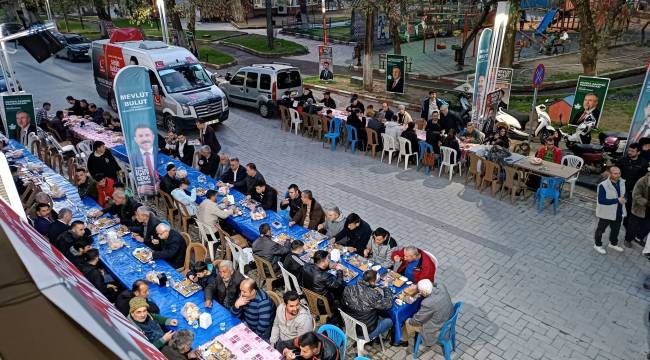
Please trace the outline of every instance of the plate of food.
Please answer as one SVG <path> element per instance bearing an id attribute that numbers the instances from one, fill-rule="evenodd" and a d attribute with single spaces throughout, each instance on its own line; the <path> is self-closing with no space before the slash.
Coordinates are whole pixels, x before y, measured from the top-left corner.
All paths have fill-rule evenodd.
<path id="1" fill-rule="evenodd" d="M 111 218 L 98 218 L 100 219 L 96 219 L 93 223 L 95 225 L 100 229 L 105 229 L 117 224 L 116 220 L 115 220 Z"/>
<path id="2" fill-rule="evenodd" d="M 346 267 L 341 271 L 343 272 L 344 280 L 347 282 L 349 282 L 358 276 L 358 274 L 357 272 Z"/>
<path id="3" fill-rule="evenodd" d="M 541 165 L 543 161 L 541 158 L 534 157 L 530 157 L 532 158 L 529 158 L 529 162 L 533 165 Z"/>
<path id="4" fill-rule="evenodd" d="M 174 283 L 173 288 L 183 296 L 185 297 L 189 297 L 201 290 L 203 289 L 197 284 L 186 278 L 184 280 L 177 282 Z"/>
<path id="5" fill-rule="evenodd" d="M 50 194 L 53 200 L 58 200 L 62 199 L 66 197 L 66 193 L 60 190 L 56 192 L 54 192 Z"/>
<path id="6" fill-rule="evenodd" d="M 377 272 L 381 269 L 381 265 L 373 265 L 371 269 L 376 272 Z"/>
<path id="7" fill-rule="evenodd" d="M 252 211 L 250 215 L 252 220 L 256 221 L 259 220 L 266 218 L 266 213 L 263 208 L 259 207 Z"/>
<path id="8" fill-rule="evenodd" d="M 125 236 L 131 233 L 128 227 L 124 225 L 120 225 L 117 231 L 117 235 L 121 237 Z"/>
<path id="9" fill-rule="evenodd" d="M 313 230 L 310 230 L 310 231 L 306 233 L 303 235 L 303 239 L 307 242 L 312 242 L 310 241 L 319 242 L 328 238 L 327 237 L 327 236 Z"/>
<path id="10" fill-rule="evenodd" d="M 178 179 L 182 179 L 188 176 L 187 170 L 183 169 L 179 169 L 177 172 L 176 176 Z"/>
<path id="11" fill-rule="evenodd" d="M 92 209 L 91 209 L 86 212 L 86 216 L 90 218 L 94 218 L 98 217 L 102 215 L 102 211 L 100 209 L 94 208 Z"/>
<path id="12" fill-rule="evenodd" d="M 132 253 L 139 261 L 143 263 L 147 263 L 152 260 L 152 258 L 153 254 L 151 249 L 143 247 L 140 247 L 135 249 Z"/>
<path id="13" fill-rule="evenodd" d="M 202 358 L 208 360 L 227 360 L 234 359 L 235 357 L 230 350 L 225 347 L 222 343 L 215 339 L 213 342 L 207 345 L 200 348 L 200 353 Z"/>
<path id="14" fill-rule="evenodd" d="M 203 196 L 207 193 L 207 189 L 203 188 L 196 188 L 196 194 L 199 196 Z"/>
<path id="15" fill-rule="evenodd" d="M 392 281 L 392 285 L 399 288 L 400 287 L 402 287 L 405 283 L 405 281 L 400 279 L 396 279 Z"/>

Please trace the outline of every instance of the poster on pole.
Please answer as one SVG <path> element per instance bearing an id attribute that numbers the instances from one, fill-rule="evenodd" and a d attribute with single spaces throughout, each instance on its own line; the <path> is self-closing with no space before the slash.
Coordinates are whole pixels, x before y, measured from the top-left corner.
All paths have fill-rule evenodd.
<path id="1" fill-rule="evenodd" d="M 159 176 L 156 171 L 157 165 L 157 130 L 151 84 L 147 67 L 131 65 L 123 68 L 118 72 L 114 80 L 114 89 L 118 107 L 119 116 L 121 120 L 129 161 L 133 170 L 137 192 L 141 196 L 156 195 L 159 183 Z"/>
<path id="2" fill-rule="evenodd" d="M 509 103 L 511 91 L 511 87 L 513 75 L 513 69 L 509 68 L 499 68 L 497 71 L 496 83 L 495 84 L 495 89 L 499 90 L 500 102 L 499 107 L 502 108 L 507 109 Z"/>
<path id="3" fill-rule="evenodd" d="M 8 138 L 17 140 L 24 145 L 27 145 L 28 134 L 31 132 L 37 132 L 33 98 L 31 94 L 20 94 L 18 95 L 3 95 L 2 100 L 4 121 L 4 128 L 6 129 Z"/>
<path id="4" fill-rule="evenodd" d="M 605 78 L 580 76 L 578 80 L 574 97 L 574 103 L 571 114 L 569 124 L 577 126 L 586 121 L 594 122 L 594 127 L 598 127 L 598 125 L 607 93 L 610 80 L 609 78 Z"/>
<path id="5" fill-rule="evenodd" d="M 333 80 L 333 48 L 330 46 L 319 45 L 319 79 L 325 81 L 329 81 Z"/>
<path id="6" fill-rule="evenodd" d="M 492 29 L 484 29 L 480 37 L 477 52 L 476 69 L 475 71 L 474 86 L 472 108 L 473 108 L 472 117 L 472 121 L 476 121 L 479 120 L 479 116 L 483 113 L 483 107 L 485 103 L 485 93 L 488 70 L 489 56 L 492 34 Z"/>
<path id="7" fill-rule="evenodd" d="M 386 58 L 387 63 L 386 68 L 386 90 L 387 92 L 403 94 L 405 86 L 405 73 L 406 56 L 399 55 L 387 54 Z"/>
<path id="8" fill-rule="evenodd" d="M 494 90 L 486 95 L 485 108 L 484 106 L 485 112 L 484 118 L 481 120 L 482 126 L 480 129 L 484 134 L 489 135 L 493 132 L 499 107 L 501 101 L 501 90 Z"/>
<path id="9" fill-rule="evenodd" d="M 628 138 L 627 145 L 634 143 L 638 143 L 643 138 L 650 138 L 650 68 L 648 68 L 642 88 L 638 99 L 636 108 L 632 118 Z M 627 148 L 625 152 L 627 154 Z"/>

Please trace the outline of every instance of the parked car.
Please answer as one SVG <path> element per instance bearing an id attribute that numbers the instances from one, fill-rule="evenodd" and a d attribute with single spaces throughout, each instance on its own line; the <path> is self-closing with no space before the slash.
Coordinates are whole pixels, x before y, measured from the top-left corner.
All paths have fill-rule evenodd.
<path id="1" fill-rule="evenodd" d="M 86 60 L 90 61 L 90 53 L 91 41 L 88 39 L 78 34 L 70 33 L 54 33 L 57 39 L 64 45 L 63 49 L 56 53 L 56 58 L 65 58 L 71 61 Z"/>
<path id="2" fill-rule="evenodd" d="M 227 96 L 229 102 L 241 105 L 257 108 L 260 114 L 265 117 L 271 117 L 275 112 L 275 105 L 285 91 L 295 91 L 298 95 L 302 95 L 303 91 L 301 74 L 299 69 L 288 64 L 257 64 L 240 68 L 234 76 L 226 75 L 225 80 L 220 82 L 219 86 Z"/>

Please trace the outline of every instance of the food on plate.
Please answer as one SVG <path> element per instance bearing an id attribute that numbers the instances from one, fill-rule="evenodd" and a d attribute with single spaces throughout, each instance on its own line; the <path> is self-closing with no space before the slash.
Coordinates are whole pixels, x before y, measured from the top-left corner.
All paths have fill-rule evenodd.
<path id="1" fill-rule="evenodd" d="M 402 277 L 399 273 L 392 271 L 390 271 L 389 274 L 389 276 L 395 279 L 398 279 Z"/>
<path id="2" fill-rule="evenodd" d="M 113 250 L 117 250 L 123 247 L 124 245 L 124 241 L 120 238 L 116 238 L 114 239 L 109 239 L 108 243 L 109 247 L 109 249 Z"/>
<path id="3" fill-rule="evenodd" d="M 400 279 L 395 279 L 397 280 L 393 280 L 392 284 L 396 287 L 400 287 L 404 285 L 405 281 L 404 281 Z"/>
<path id="4" fill-rule="evenodd" d="M 292 240 L 291 239 L 288 234 L 284 233 L 280 233 L 282 234 L 277 235 L 277 237 L 276 237 L 278 241 L 285 242 L 288 240 Z"/>
<path id="5" fill-rule="evenodd" d="M 179 179 L 185 178 L 188 175 L 187 170 L 183 169 L 181 169 L 177 171 L 176 176 Z"/>
<path id="6" fill-rule="evenodd" d="M 312 241 L 319 242 L 323 240 L 327 239 L 327 236 L 313 230 L 310 230 L 310 231 L 306 233 L 303 235 L 303 239 L 307 242 L 308 241 Z"/>
<path id="7" fill-rule="evenodd" d="M 187 279 L 181 280 L 183 281 L 176 282 L 173 284 L 173 288 L 178 292 L 185 297 L 188 297 L 196 293 L 201 290 L 201 286 L 193 282 L 186 278 Z"/>
<path id="8" fill-rule="evenodd" d="M 200 315 L 200 311 L 197 305 L 191 302 L 187 302 L 183 307 L 181 313 L 188 323 L 193 323 L 194 321 L 198 321 Z"/>
<path id="9" fill-rule="evenodd" d="M 152 251 L 148 248 L 141 247 L 135 249 L 132 254 L 141 262 L 143 263 L 147 263 L 152 260 Z"/>
<path id="10" fill-rule="evenodd" d="M 342 271 L 344 278 L 345 281 L 348 282 L 354 279 L 358 274 L 357 272 L 346 267 Z"/>
<path id="11" fill-rule="evenodd" d="M 266 213 L 263 208 L 259 207 L 258 206 L 255 210 L 251 212 L 251 219 L 254 220 L 261 220 L 265 218 L 266 218 Z"/>
<path id="12" fill-rule="evenodd" d="M 149 271 L 146 275 L 146 280 L 153 283 L 158 284 L 159 284 L 159 276 L 158 278 L 159 272 L 151 271 Z"/>
<path id="13" fill-rule="evenodd" d="M 117 231 L 118 236 L 122 237 L 130 233 L 130 231 L 127 226 L 123 225 L 121 225 Z"/>
<path id="14" fill-rule="evenodd" d="M 371 270 L 372 268 L 372 270 L 377 272 L 378 271 L 382 268 L 381 267 L 380 265 L 376 265 L 372 266 Z"/>
<path id="15" fill-rule="evenodd" d="M 208 360 L 229 360 L 234 359 L 237 357 L 218 340 L 214 340 L 212 343 L 206 346 L 199 348 L 201 358 Z"/>
<path id="16" fill-rule="evenodd" d="M 541 158 L 533 157 L 529 158 L 529 160 L 532 165 L 541 165 L 543 161 Z"/>
<path id="17" fill-rule="evenodd" d="M 110 218 L 99 218 L 101 219 L 97 219 L 94 223 L 97 227 L 101 228 L 105 228 L 113 225 L 116 223 L 115 220 L 114 220 Z"/>
<path id="18" fill-rule="evenodd" d="M 92 218 L 100 216 L 102 214 L 101 210 L 97 209 L 91 209 L 86 213 L 87 217 Z"/>
<path id="19" fill-rule="evenodd" d="M 196 194 L 199 196 L 203 196 L 207 193 L 207 189 L 203 188 L 196 188 Z"/>

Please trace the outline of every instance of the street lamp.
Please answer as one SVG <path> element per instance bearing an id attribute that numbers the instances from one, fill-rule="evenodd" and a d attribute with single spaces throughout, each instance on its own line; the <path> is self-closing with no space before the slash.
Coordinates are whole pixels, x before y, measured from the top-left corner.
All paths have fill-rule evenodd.
<path id="1" fill-rule="evenodd" d="M 323 17 L 323 37 L 324 45 L 327 46 L 327 33 L 326 14 L 326 0 L 322 0 L 322 8 L 321 6 Z"/>
<path id="2" fill-rule="evenodd" d="M 494 26 L 492 36 L 491 46 L 489 54 L 488 67 L 484 93 L 481 95 L 484 102 L 487 97 L 487 95 L 495 90 L 496 86 L 496 79 L 500 61 L 502 48 L 509 16 L 508 17 L 509 7 L 509 2 L 505 1 L 499 1 L 497 4 L 497 9 L 494 22 Z M 482 104 L 481 113 L 477 114 L 482 118 L 488 109 Z"/>
<path id="3" fill-rule="evenodd" d="M 161 27 L 163 40 L 167 45 L 169 39 L 167 25 L 165 6 L 165 1 L 163 0 L 156 0 L 157 7 L 161 22 Z"/>

